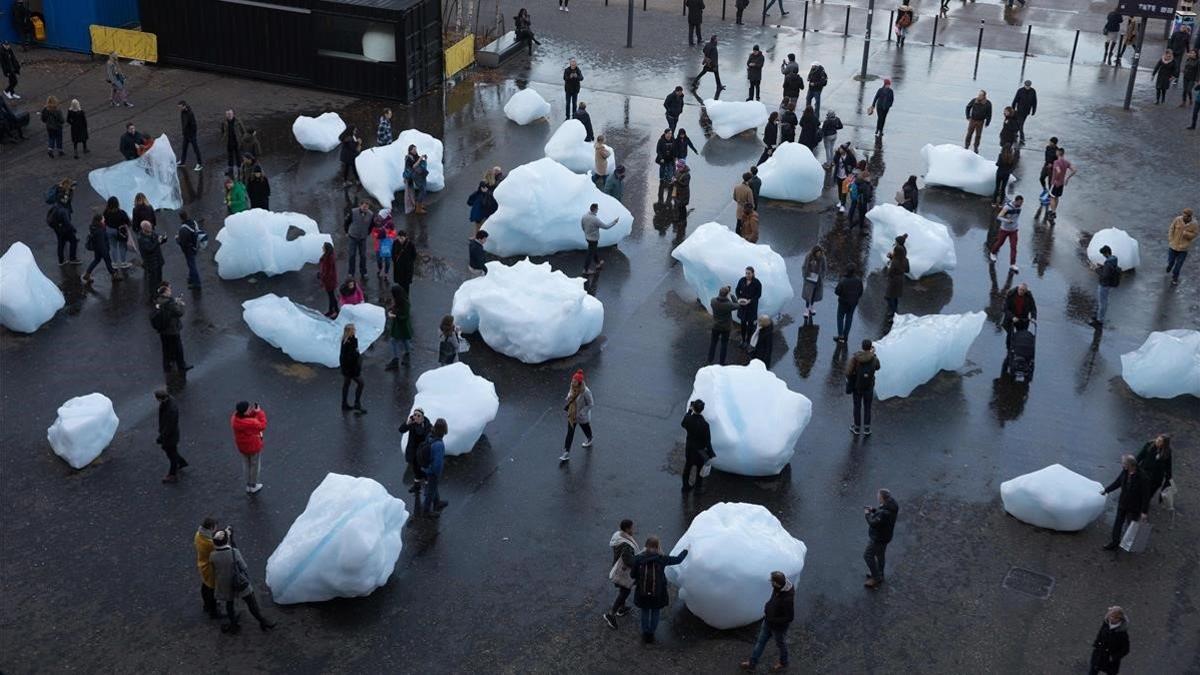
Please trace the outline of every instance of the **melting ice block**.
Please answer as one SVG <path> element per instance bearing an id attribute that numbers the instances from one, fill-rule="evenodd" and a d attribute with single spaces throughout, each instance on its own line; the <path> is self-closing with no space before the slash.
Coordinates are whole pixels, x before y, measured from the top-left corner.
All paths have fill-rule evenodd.
<path id="1" fill-rule="evenodd" d="M 871 256 L 878 269 L 886 265 L 896 237 L 903 234 L 908 234 L 905 246 L 907 250 L 910 269 L 907 276 L 915 280 L 925 276 L 954 270 L 956 263 L 956 252 L 948 228 L 944 225 L 932 221 L 894 204 L 878 204 L 866 214 L 872 223 Z"/>
<path id="2" fill-rule="evenodd" d="M 555 160 L 573 172 L 585 174 L 593 171 L 595 166 L 595 150 L 593 142 L 585 141 L 586 132 L 582 123 L 572 118 L 562 123 L 544 147 L 546 157 Z M 607 176 L 616 170 L 616 155 L 612 146 L 604 145 L 610 152 L 607 162 Z"/>
<path id="3" fill-rule="evenodd" d="M 344 326 L 349 323 L 355 324 L 360 353 L 365 353 L 369 346 L 382 335 L 386 321 L 386 312 L 382 307 L 367 303 L 343 306 L 333 321 L 317 311 L 293 302 L 289 298 L 268 294 L 243 302 L 243 318 L 253 333 L 299 362 L 320 364 L 332 368 L 339 367 L 340 347 Z"/>
<path id="4" fill-rule="evenodd" d="M 59 408 L 56 420 L 47 430 L 47 438 L 54 452 L 75 469 L 80 469 L 89 464 L 111 443 L 119 423 L 110 399 L 98 392 L 69 399 Z"/>
<path id="5" fill-rule="evenodd" d="M 390 207 L 396 192 L 405 190 L 404 178 L 405 158 L 409 145 L 415 145 L 418 153 L 427 156 L 427 167 L 429 172 L 426 179 L 426 191 L 431 192 L 441 191 L 445 186 L 443 163 L 443 145 L 441 141 L 428 134 L 415 129 L 408 129 L 401 132 L 391 144 L 366 149 L 356 157 L 355 166 L 363 188 L 385 207 Z"/>
<path id="6" fill-rule="evenodd" d="M 317 117 L 298 116 L 293 124 L 292 130 L 297 141 L 307 150 L 322 152 L 329 152 L 340 145 L 340 137 L 346 128 L 346 124 L 336 112 L 326 112 Z"/>
<path id="7" fill-rule="evenodd" d="M 272 276 L 301 269 L 307 263 L 319 263 L 324 243 L 333 241 L 329 234 L 321 234 L 317 223 L 306 215 L 292 212 L 273 212 L 261 209 L 249 209 L 226 217 L 223 228 L 217 233 L 216 240 L 222 245 L 214 257 L 218 267 L 218 275 L 224 279 L 235 279 L 262 272 Z M 304 233 L 294 239 L 288 240 L 289 228 L 294 228 Z"/>
<path id="8" fill-rule="evenodd" d="M 478 332 L 492 349 L 526 363 L 538 363 L 575 354 L 582 345 L 593 341 L 601 332 L 604 315 L 602 303 L 584 291 L 584 279 L 568 277 L 560 271 L 552 271 L 549 263 L 535 264 L 524 258 L 510 267 L 495 261 L 487 263 L 487 275 L 463 282 L 453 297 L 452 314 L 464 333 Z"/>
<path id="9" fill-rule="evenodd" d="M 692 613 L 716 629 L 731 629 L 755 622 L 763 618 L 763 607 L 771 595 L 770 573 L 774 571 L 782 571 L 791 583 L 796 583 L 804 567 L 807 549 L 802 541 L 792 537 L 765 507 L 754 504 L 721 502 L 698 514 L 673 549 L 672 556 L 687 548 L 688 556 L 680 564 L 666 568 L 667 579 L 679 587 L 679 597 Z"/>
<path id="10" fill-rule="evenodd" d="M 95 191 L 104 199 L 115 196 L 119 199 L 123 208 L 131 209 L 137 193 L 144 193 L 151 204 L 157 209 L 177 209 L 183 206 L 176 164 L 177 158 L 166 135 L 162 134 L 154 142 L 149 150 L 136 159 L 123 161 L 108 167 L 92 170 L 88 175 L 89 182 Z"/>
<path id="11" fill-rule="evenodd" d="M 41 272 L 28 246 L 19 241 L 12 244 L 0 259 L 0 323 L 12 331 L 32 333 L 49 320 L 65 305 L 65 299 L 59 288 Z"/>
<path id="12" fill-rule="evenodd" d="M 765 105 L 757 101 L 721 101 L 714 99 L 704 99 L 703 104 L 706 112 L 712 123 L 713 130 L 720 138 L 727 139 L 747 130 L 756 129 L 766 124 L 769 114 Z"/>
<path id="13" fill-rule="evenodd" d="M 736 234 L 724 225 L 710 221 L 695 229 L 672 253 L 672 257 L 682 263 L 684 277 L 695 292 L 697 298 L 711 313 L 710 301 L 724 285 L 735 286 L 747 266 L 753 267 L 763 289 L 759 304 L 760 313 L 772 315 L 779 313 L 784 304 L 795 296 L 787 272 L 784 259 L 765 244 L 752 244 Z"/>
<path id="14" fill-rule="evenodd" d="M 759 177 L 762 181 L 760 195 L 766 198 L 799 202 L 810 202 L 819 198 L 823 189 L 825 178 L 825 171 L 808 147 L 795 142 L 784 142 L 778 146 L 772 156 L 759 167 Z"/>
<path id="15" fill-rule="evenodd" d="M 1189 395 L 1200 398 L 1200 330 L 1175 329 L 1161 332 L 1152 332 L 1138 350 L 1121 355 L 1122 377 L 1135 393 L 1146 398 L 1171 398 L 1183 395 Z"/>
<path id="16" fill-rule="evenodd" d="M 1102 484 L 1074 472 L 1058 464 L 1053 464 L 1037 471 L 1019 476 L 1002 483 L 1000 487 L 1001 496 L 1005 511 L 1022 521 L 1039 527 L 1061 531 L 1080 531 L 1097 518 L 1104 511 L 1106 500 L 1100 493 L 1105 488 Z"/>
<path id="17" fill-rule="evenodd" d="M 964 365 L 969 348 L 982 329 L 985 315 L 982 311 L 962 314 L 917 316 L 905 314 L 895 316 L 892 329 L 886 336 L 874 343 L 876 354 L 880 362 L 880 369 L 876 374 L 875 394 L 879 400 L 895 397 L 906 397 L 920 385 L 930 380 L 941 370 L 956 370 Z"/>
<path id="18" fill-rule="evenodd" d="M 329 473 L 311 495 L 305 508 L 267 561 L 266 580 L 276 604 L 288 604 L 325 601 L 337 597 L 360 597 L 368 595 L 387 582 L 402 549 L 401 534 L 409 515 L 402 501 L 390 495 L 382 485 L 369 478 Z"/>
<path id="19" fill-rule="evenodd" d="M 960 189 L 977 195 L 990 196 L 994 193 L 995 185 L 996 167 L 994 161 L 986 159 L 968 150 L 953 144 L 932 145 L 928 144 L 922 148 L 921 153 L 926 165 L 925 181 L 927 185 L 935 185 Z"/>
<path id="20" fill-rule="evenodd" d="M 552 159 L 544 158 L 515 168 L 497 187 L 494 194 L 499 209 L 487 220 L 486 229 L 490 235 L 485 244 L 486 250 L 503 257 L 518 255 L 546 255 L 565 250 L 582 250 L 587 248 L 580 221 L 592 202 L 599 205 L 598 217 L 606 223 L 616 218 L 618 222 L 614 227 L 600 230 L 599 246 L 604 247 L 615 245 L 632 232 L 633 215 L 617 200 L 599 190 L 587 176 L 576 174 Z"/>
<path id="21" fill-rule="evenodd" d="M 697 371 L 689 400 L 702 399 L 706 404 L 704 415 L 710 426 L 712 445 L 716 455 L 712 462 L 713 467 L 726 472 L 748 476 L 767 476 L 779 474 L 792 458 L 796 442 L 811 419 L 813 406 L 808 398 L 787 388 L 786 384 L 758 360 L 752 360 L 747 366 L 706 366 Z"/>
<path id="22" fill-rule="evenodd" d="M 1094 233 L 1087 247 L 1087 256 L 1090 262 L 1098 265 L 1103 263 L 1105 258 L 1100 253 L 1100 248 L 1105 245 L 1109 246 L 1116 257 L 1120 268 L 1124 271 L 1136 268 L 1140 265 L 1140 255 L 1138 242 L 1124 230 L 1117 228 L 1107 228 Z"/>
<path id="23" fill-rule="evenodd" d="M 422 373 L 416 383 L 416 393 L 412 408 L 422 408 L 427 419 L 434 420 L 442 417 L 447 421 L 448 433 L 443 439 L 446 455 L 461 455 L 470 452 L 482 434 L 484 427 L 497 416 L 499 401 L 493 382 L 475 374 L 465 363 L 457 362 Z M 400 447 L 407 447 L 407 432 L 401 438 Z"/>
<path id="24" fill-rule="evenodd" d="M 526 88 L 519 91 L 510 98 L 503 108 L 507 118 L 520 125 L 526 125 L 540 119 L 548 118 L 552 106 L 537 92 L 531 88 Z"/>

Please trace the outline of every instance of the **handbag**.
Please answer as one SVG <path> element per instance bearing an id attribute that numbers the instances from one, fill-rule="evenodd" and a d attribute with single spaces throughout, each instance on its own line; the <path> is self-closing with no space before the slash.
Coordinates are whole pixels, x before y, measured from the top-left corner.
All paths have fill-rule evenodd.
<path id="1" fill-rule="evenodd" d="M 85 241 L 85 249 L 89 251 L 95 251 L 95 246 L 94 235 L 91 233 L 89 233 Z"/>
<path id="2" fill-rule="evenodd" d="M 1177 494 L 1177 489 L 1174 479 L 1169 484 L 1160 491 L 1159 499 L 1160 503 L 1163 503 L 1168 510 L 1173 511 L 1175 510 L 1175 498 Z"/>
<path id="3" fill-rule="evenodd" d="M 1150 536 L 1151 528 L 1149 523 L 1142 521 L 1133 521 L 1127 528 L 1120 544 L 1121 549 L 1131 553 L 1139 553 L 1145 550 Z"/>
<path id="4" fill-rule="evenodd" d="M 234 593 L 239 595 L 248 589 L 250 585 L 249 576 L 244 564 L 236 554 L 236 549 L 234 549 L 235 553 L 234 558 L 234 573 L 231 584 Z"/>
<path id="5" fill-rule="evenodd" d="M 700 478 L 706 478 L 710 475 L 712 470 L 712 466 L 711 461 L 707 462 L 700 468 L 699 475 Z"/>
<path id="6" fill-rule="evenodd" d="M 895 199 L 897 204 L 903 204 L 906 200 L 904 195 L 903 190 L 898 190 L 895 194 Z"/>

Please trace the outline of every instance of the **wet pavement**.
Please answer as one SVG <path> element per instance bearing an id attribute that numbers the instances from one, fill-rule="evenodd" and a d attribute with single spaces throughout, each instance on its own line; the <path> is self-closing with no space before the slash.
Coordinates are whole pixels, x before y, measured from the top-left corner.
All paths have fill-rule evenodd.
<path id="1" fill-rule="evenodd" d="M 0 333 L 3 543 L 0 564 L 4 603 L 2 670 L 361 671 L 732 671 L 749 650 L 757 628 L 713 631 L 675 602 L 659 630 L 660 647 L 642 648 L 633 615 L 614 633 L 599 618 L 611 598 L 607 536 L 624 516 L 671 545 L 696 513 L 721 500 L 763 503 L 810 549 L 789 641 L 797 668 L 813 672 L 1081 672 L 1105 607 L 1122 604 L 1133 616 L 1129 673 L 1200 671 L 1197 582 L 1195 440 L 1200 429 L 1197 399 L 1140 400 L 1121 381 L 1119 355 L 1138 347 L 1149 331 L 1200 326 L 1199 266 L 1189 263 L 1177 288 L 1160 273 L 1169 219 L 1197 195 L 1197 135 L 1186 135 L 1183 109 L 1155 106 L 1144 79 L 1131 113 L 1120 110 L 1125 72 L 1045 58 L 1025 67 L 1041 99 L 1013 190 L 1033 199 L 1042 140 L 1057 134 L 1080 172 L 1069 187 L 1055 228 L 1022 222 L 1018 275 L 990 274 L 983 246 L 991 214 L 986 199 L 937 188 L 923 189 L 920 213 L 950 226 L 959 259 L 955 272 L 908 284 L 900 309 L 916 313 L 986 311 L 990 317 L 959 373 L 944 372 L 906 398 L 875 403 L 874 436 L 854 440 L 840 374 L 846 355 L 834 349 L 832 285 L 812 326 L 799 326 L 800 298 L 785 305 L 772 371 L 814 403 L 814 415 L 783 475 L 758 481 L 716 473 L 698 496 L 679 499 L 683 407 L 706 352 L 709 322 L 669 253 L 687 234 L 656 211 L 652 140 L 663 130 L 661 98 L 699 64 L 677 35 L 666 46 L 622 52 L 623 9 L 577 6 L 561 36 L 545 30 L 533 61 L 519 56 L 499 71 L 481 71 L 397 116 L 445 139 L 447 183 L 425 217 L 409 220 L 423 254 L 413 292 L 417 350 L 411 369 L 385 373 L 386 343 L 366 355 L 366 417 L 342 416 L 337 372 L 296 363 L 251 334 L 240 319 L 240 302 L 270 291 L 321 308 L 314 267 L 270 279 L 218 280 L 209 250 L 203 256 L 204 291 L 186 293 L 185 350 L 196 367 L 185 382 L 170 380 L 181 405 L 186 476 L 164 487 L 151 391 L 162 383 L 158 348 L 135 280 L 112 288 L 102 273 L 87 293 L 54 264 L 53 241 L 42 224 L 44 187 L 63 174 L 80 180 L 77 215 L 100 204 L 85 183 L 85 170 L 117 161 L 116 140 L 127 117 L 149 132 L 177 133 L 176 100 L 187 97 L 200 117 L 206 170 L 181 172 L 186 206 L 215 232 L 222 217 L 217 119 L 228 104 L 262 132 L 274 209 L 308 213 L 344 248 L 339 214 L 355 193 L 342 191 L 336 154 L 302 153 L 289 134 L 293 116 L 337 110 L 372 138 L 379 103 L 208 74 L 159 68 L 134 70 L 131 111 L 110 111 L 99 64 L 59 54 L 31 58 L 21 89 L 31 101 L 50 93 L 80 98 L 92 113 L 92 155 L 49 161 L 36 140 L 3 148 L 1 247 L 21 239 L 68 297 L 68 307 L 33 336 Z M 561 118 L 560 71 L 568 56 L 578 57 L 587 77 L 581 98 L 630 173 L 623 200 L 637 218 L 632 236 L 608 251 L 596 294 L 607 309 L 602 337 L 570 358 L 530 367 L 494 353 L 475 337 L 465 361 L 496 384 L 502 408 L 474 453 L 448 461 L 443 518 L 409 527 L 394 577 L 368 598 L 277 608 L 262 580 L 266 560 L 327 471 L 374 477 L 396 495 L 407 496 L 397 433 L 418 375 L 436 364 L 435 326 L 466 273 L 467 197 L 486 168 L 533 161 Z M 878 82 L 855 81 L 862 43 L 830 36 L 721 26 L 728 99 L 742 99 L 741 59 L 755 41 L 769 54 L 763 101 L 781 96 L 774 64 L 789 50 L 831 72 L 822 107 L 838 111 L 847 127 L 839 137 L 867 151 L 884 200 L 921 167 L 920 146 L 961 141 L 963 104 L 982 86 L 1003 104 L 1022 78 L 1020 57 L 986 51 L 973 81 L 974 50 L 874 47 L 871 74 L 894 78 L 898 94 L 882 149 L 873 145 L 874 120 L 863 113 Z M 998 483 L 1055 462 L 1106 483 L 1118 472 L 1118 458 L 1162 430 L 1176 435 L 1175 473 L 1183 485 L 1177 517 L 1154 508 L 1151 548 L 1140 557 L 1101 553 L 1114 510 L 1077 535 L 1037 530 L 1003 514 Z M 209 514 L 233 526 L 276 632 L 223 636 L 200 612 L 191 540 L 196 524 Z M 831 272 L 864 261 L 869 239 L 848 233 L 835 217 L 832 188 L 813 204 L 765 203 L 760 239 L 785 257 L 796 289 L 804 253 L 819 242 L 831 253 Z M 705 138 L 692 100 L 681 121 L 696 144 L 690 228 L 711 220 L 733 225 L 731 186 L 762 150 L 755 137 Z M 44 432 L 62 401 L 95 390 L 112 397 L 122 424 L 112 444 L 92 466 L 74 472 L 49 451 Z M 1103 333 L 1086 325 L 1095 297 L 1083 250 L 1090 233 L 1115 224 L 1140 239 L 1143 265 L 1117 288 Z M 1041 309 L 1037 375 L 1027 388 L 999 378 L 1004 333 L 996 326 L 1003 291 L 1027 280 Z M 862 589 L 863 505 L 889 486 L 902 505 L 886 586 L 874 595 Z M 247 500 L 225 419 L 238 399 L 259 400 L 269 414 L 262 494 Z M 561 467 L 562 397 L 573 369 L 585 368 L 596 399 L 596 445 Z M 499 108 L 525 80 L 553 103 L 552 123 L 515 127 Z M 851 341 L 883 332 L 882 282 L 869 277 Z M 1048 600 L 1001 586 L 1013 567 L 1054 577 Z M 653 35 L 683 33 L 681 18 L 652 10 L 644 21 Z M 544 258 L 571 274 L 583 263 L 579 251 Z M 165 277 L 183 285 L 183 258 L 170 249 Z M 984 155 L 996 155 L 998 122 L 985 132 Z M 612 15 L 614 32 L 596 31 Z"/>

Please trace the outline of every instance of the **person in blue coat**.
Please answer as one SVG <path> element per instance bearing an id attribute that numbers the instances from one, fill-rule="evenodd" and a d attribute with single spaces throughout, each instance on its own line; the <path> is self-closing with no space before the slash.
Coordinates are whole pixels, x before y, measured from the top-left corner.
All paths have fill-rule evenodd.
<path id="1" fill-rule="evenodd" d="M 444 418 L 438 418 L 434 423 L 428 444 L 419 449 L 421 455 L 421 471 L 424 477 L 426 486 L 422 508 L 424 513 L 432 517 L 439 517 L 441 510 L 449 503 L 440 499 L 438 487 L 443 473 L 445 453 L 444 438 L 448 432 L 448 426 Z M 420 451 L 427 449 L 424 453 Z"/>

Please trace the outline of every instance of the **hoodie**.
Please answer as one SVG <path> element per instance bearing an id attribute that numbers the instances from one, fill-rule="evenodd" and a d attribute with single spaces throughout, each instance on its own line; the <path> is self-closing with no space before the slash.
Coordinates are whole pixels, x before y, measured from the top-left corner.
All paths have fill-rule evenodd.
<path id="1" fill-rule="evenodd" d="M 795 593 L 793 584 L 788 580 L 782 588 L 772 588 L 771 598 L 764 605 L 764 620 L 769 627 L 779 630 L 785 629 L 794 620 L 794 599 Z"/>
<path id="2" fill-rule="evenodd" d="M 856 391 L 860 393 L 867 393 L 872 391 L 875 384 L 875 373 L 881 368 L 880 363 L 874 352 L 869 350 L 857 351 L 849 363 L 846 370 L 847 384 L 847 394 Z"/>
<path id="3" fill-rule="evenodd" d="M 642 552 L 636 541 L 633 537 L 618 529 L 611 535 L 609 545 L 612 551 L 613 566 L 608 578 L 615 584 L 623 588 L 632 588 L 634 584 L 631 573 L 635 557 Z"/>

